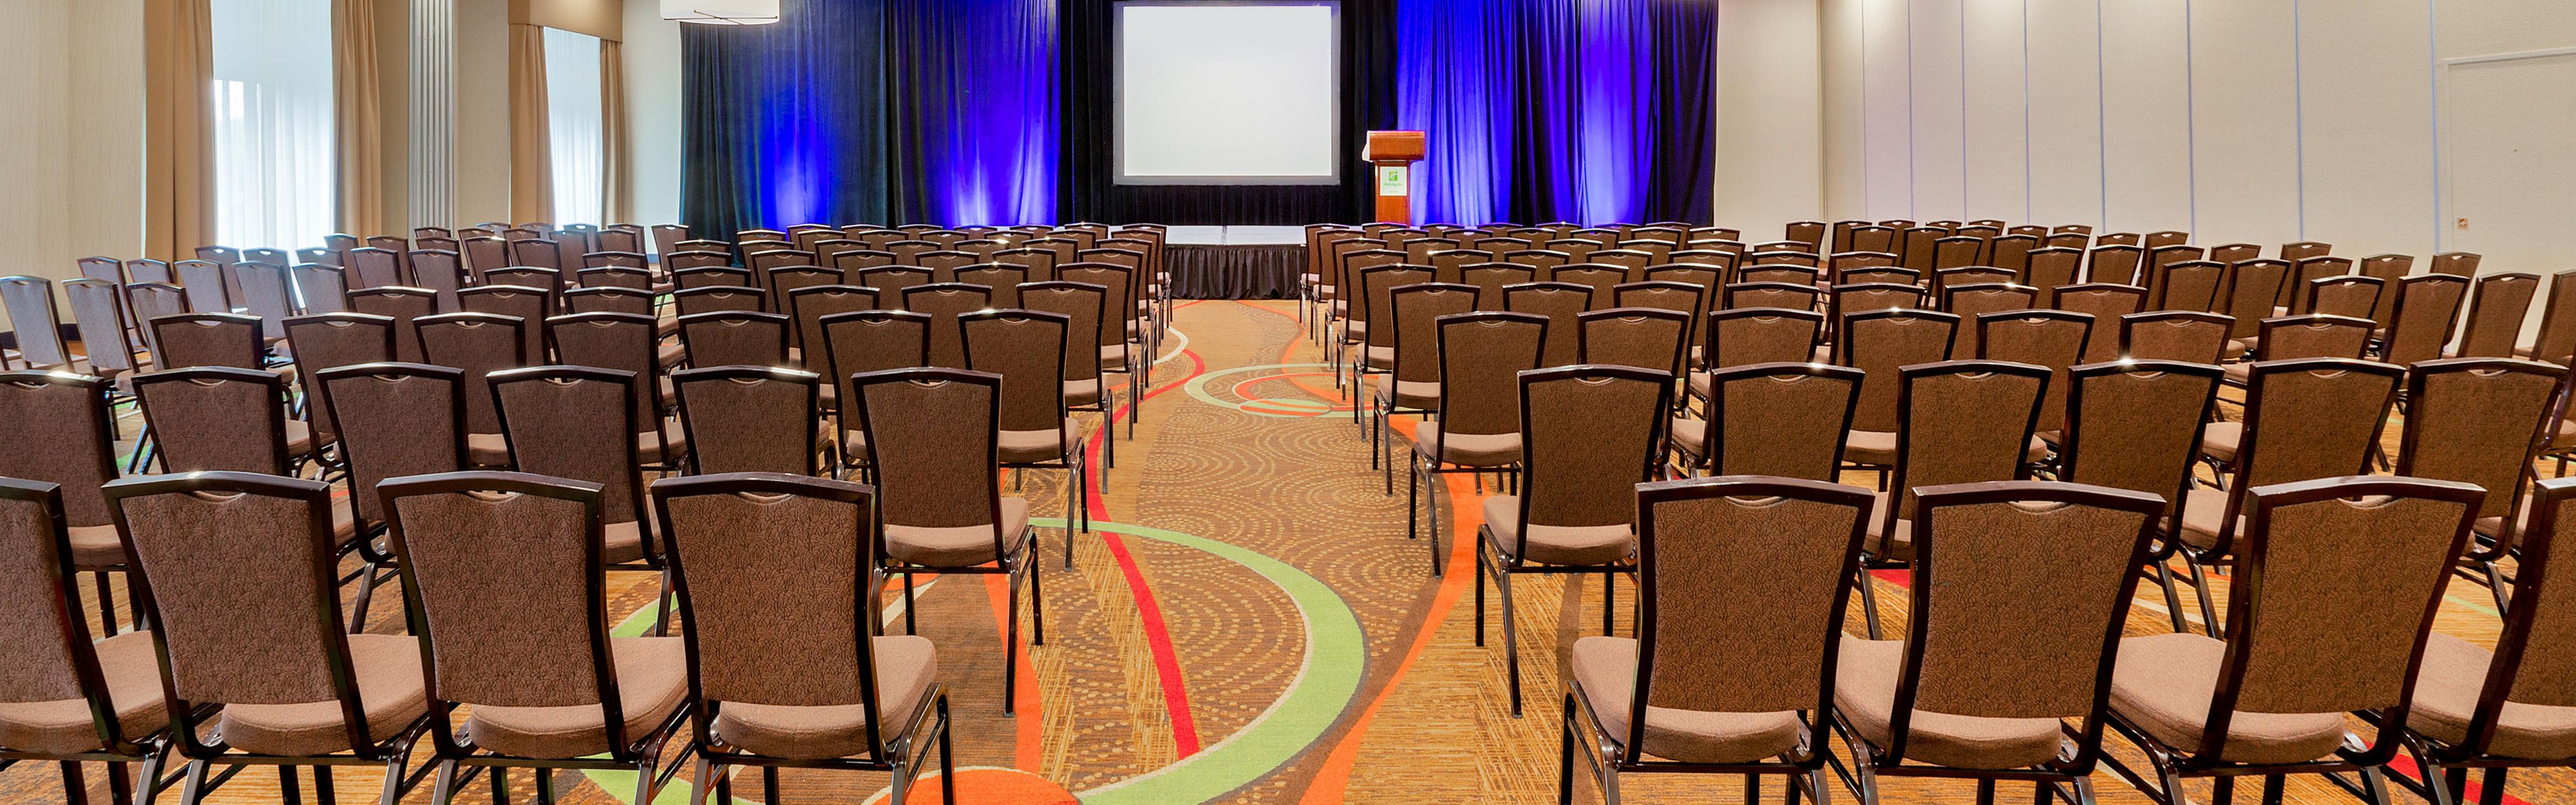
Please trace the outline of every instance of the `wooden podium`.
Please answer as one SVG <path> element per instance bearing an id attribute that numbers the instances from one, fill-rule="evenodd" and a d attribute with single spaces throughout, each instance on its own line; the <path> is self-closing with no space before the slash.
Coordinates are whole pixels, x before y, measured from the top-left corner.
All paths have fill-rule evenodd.
<path id="1" fill-rule="evenodd" d="M 1373 166 L 1375 190 L 1375 218 L 1378 222 L 1406 224 L 1411 223 L 1410 202 L 1410 165 L 1425 156 L 1425 134 L 1420 131 L 1369 131 L 1363 158 Z"/>

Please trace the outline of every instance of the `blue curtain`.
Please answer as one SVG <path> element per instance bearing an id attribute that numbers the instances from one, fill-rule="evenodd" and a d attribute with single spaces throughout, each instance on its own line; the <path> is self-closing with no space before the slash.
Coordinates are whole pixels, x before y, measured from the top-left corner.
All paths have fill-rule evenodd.
<path id="1" fill-rule="evenodd" d="M 699 237 L 728 237 L 746 228 L 775 228 L 804 223 L 838 224 L 885 221 L 889 210 L 881 179 L 887 174 L 886 105 L 882 82 L 883 9 L 880 0 L 784 0 L 782 22 L 762 27 L 683 25 L 683 220 Z"/>
<path id="2" fill-rule="evenodd" d="M 1660 220 L 1707 221 L 1713 180 L 1712 61 L 1716 12 L 1715 0 L 1402 0 L 1398 89 L 1402 124 L 1428 132 L 1430 156 L 1418 169 L 1416 221 L 1472 224 L 1498 220 L 1592 224 Z"/>
<path id="3" fill-rule="evenodd" d="M 1055 222 L 1057 134 L 1055 0 L 785 0 L 779 24 L 752 27 L 684 26 L 684 185 L 682 219 L 697 233 L 725 237 L 746 228 L 779 228 L 800 223 L 998 225 Z"/>
<path id="4" fill-rule="evenodd" d="M 888 0 L 890 12 L 889 78 L 893 103 L 893 206 L 896 220 L 953 226 L 1055 223 L 1057 186 L 1056 0 Z"/>

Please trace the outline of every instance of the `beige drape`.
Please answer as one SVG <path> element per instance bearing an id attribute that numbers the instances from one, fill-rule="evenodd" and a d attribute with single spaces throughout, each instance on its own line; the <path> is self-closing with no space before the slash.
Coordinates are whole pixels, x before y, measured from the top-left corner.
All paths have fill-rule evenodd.
<path id="1" fill-rule="evenodd" d="M 550 153 L 551 149 L 543 29 L 535 25 L 511 24 L 510 29 L 511 189 L 511 214 L 514 223 L 551 222 L 554 212 Z"/>
<path id="2" fill-rule="evenodd" d="M 145 15 L 145 152 L 144 245 L 147 256 L 168 260 L 193 258 L 196 246 L 211 245 L 215 234 L 212 71 L 213 49 L 209 0 L 148 0 Z"/>
<path id="3" fill-rule="evenodd" d="M 601 104 L 603 148 L 603 223 L 627 222 L 632 214 L 632 190 L 630 144 L 623 76 L 621 42 L 604 38 L 601 43 Z"/>
<path id="4" fill-rule="evenodd" d="M 375 0 L 333 0 L 334 113 L 336 117 L 338 221 L 339 231 L 365 237 L 389 232 L 384 209 L 385 176 L 383 167 L 380 75 L 378 56 Z"/>

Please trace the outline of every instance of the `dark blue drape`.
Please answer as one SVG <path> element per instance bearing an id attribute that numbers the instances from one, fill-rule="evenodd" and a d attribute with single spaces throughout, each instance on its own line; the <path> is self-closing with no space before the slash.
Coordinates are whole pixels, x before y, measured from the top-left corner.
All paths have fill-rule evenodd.
<path id="1" fill-rule="evenodd" d="M 896 220 L 954 226 L 1056 223 L 1058 120 L 1056 95 L 1057 21 L 1055 0 L 887 0 L 890 14 L 889 84 L 893 105 L 893 207 Z"/>
<path id="2" fill-rule="evenodd" d="M 684 155 L 682 221 L 702 236 L 726 237 L 748 228 L 775 228 L 804 223 L 883 222 L 889 211 L 882 182 L 887 173 L 886 106 L 882 80 L 883 7 L 880 0 L 784 0 L 781 23 L 761 27 L 682 25 L 684 77 L 682 108 Z"/>
<path id="3" fill-rule="evenodd" d="M 725 236 L 747 228 L 778 228 L 799 223 L 989 225 L 1054 222 L 1057 142 L 1055 0 L 785 0 L 779 24 L 749 27 L 684 26 L 683 120 L 686 162 L 682 217 L 696 232 Z"/>
<path id="4" fill-rule="evenodd" d="M 1500 220 L 1600 223 L 1670 220 L 1704 222 L 1710 214 L 1713 177 L 1712 58 L 1717 5 L 1711 0 L 1400 0 L 1399 116 L 1404 127 L 1427 131 L 1431 155 L 1418 170 L 1416 220 L 1469 224 Z"/>

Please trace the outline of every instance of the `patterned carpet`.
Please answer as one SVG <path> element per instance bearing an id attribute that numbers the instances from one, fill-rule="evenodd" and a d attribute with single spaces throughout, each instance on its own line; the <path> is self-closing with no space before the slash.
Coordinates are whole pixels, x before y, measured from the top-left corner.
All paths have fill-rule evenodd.
<path id="1" fill-rule="evenodd" d="M 1104 472 L 1090 505 L 1099 532 L 1074 536 L 1074 571 L 1062 571 L 1060 521 L 1042 520 L 1047 643 L 1005 670 L 998 632 L 1003 588 L 991 577 L 928 579 L 911 614 L 934 643 L 953 700 L 960 803 L 1536 803 L 1554 801 L 1559 747 L 1560 646 L 1601 627 L 1598 580 L 1516 579 L 1529 717 L 1511 717 L 1499 639 L 1473 646 L 1472 555 L 1459 547 L 1479 526 L 1477 478 L 1457 474 L 1435 498 L 1457 516 L 1444 547 L 1445 579 L 1431 576 L 1428 542 L 1406 539 L 1404 479 L 1389 497 L 1359 431 L 1292 302 L 1183 302 L 1132 439 L 1120 427 L 1116 469 Z M 781 778 L 786 803 L 883 802 L 884 775 L 791 770 Z M 1630 776 L 1622 781 L 1627 802 L 1741 801 L 1736 778 Z M 2440 621 L 2444 632 L 2491 644 L 2498 621 L 2483 589 L 2456 584 Z M 625 803 L 632 792 L 631 774 L 567 772 L 556 777 L 563 803 Z M 50 766 L 0 771 L 0 802 L 58 802 L 56 775 Z M 1888 780 L 1882 801 L 1897 803 L 1975 802 L 1975 787 L 1960 782 Z M 2576 774 L 2517 771 L 2511 802 L 2576 802 Z M 644 574 L 614 574 L 610 590 L 631 634 L 649 621 L 653 587 Z M 280 802 L 275 775 L 262 768 L 219 790 L 213 802 Z M 1063 512 L 1061 473 L 1034 472 L 1021 481 L 1035 513 Z M 343 801 L 375 797 L 380 779 L 373 768 L 344 768 L 335 776 Z M 2159 596 L 2141 596 L 2129 627 L 2139 635 L 2170 630 Z M 2320 782 L 2293 781 L 2286 802 L 2344 802 L 2344 794 Z M 1904 618 L 1901 572 L 1878 579 L 1892 630 Z M 2145 801 L 2107 772 L 2095 780 L 2103 802 Z M 1018 716 L 1004 717 L 999 703 L 1004 672 L 1020 674 Z M 1621 583 L 1615 610 L 1624 635 L 1634 588 Z M 534 784 L 523 772 L 512 780 L 512 798 L 533 802 Z M 656 801 L 688 802 L 685 771 Z M 392 607 L 377 607 L 372 629 L 394 631 Z M 734 795 L 755 802 L 757 778 L 740 777 Z M 1577 801 L 1599 802 L 1594 786 L 1578 779 Z M 489 789 L 478 783 L 461 801 L 488 802 Z M 2105 741 L 2134 764 L 2139 755 L 2117 738 Z M 2008 800 L 2029 802 L 2029 788 L 2011 788 Z M 935 782 L 913 801 L 938 802 Z M 2194 799 L 2207 802 L 2206 782 L 2193 784 Z M 426 786 L 404 801 L 428 802 Z M 1764 801 L 1782 796 L 1775 779 Z"/>

